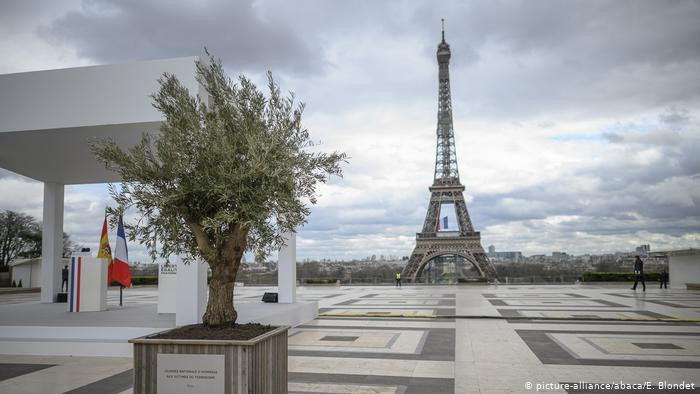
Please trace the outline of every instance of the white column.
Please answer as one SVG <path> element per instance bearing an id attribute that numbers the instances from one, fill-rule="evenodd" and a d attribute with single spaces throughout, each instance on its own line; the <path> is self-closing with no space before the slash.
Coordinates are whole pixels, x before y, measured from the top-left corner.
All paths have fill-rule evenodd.
<path id="1" fill-rule="evenodd" d="M 41 303 L 52 303 L 56 301 L 56 295 L 61 289 L 61 266 L 59 262 L 62 257 L 63 245 L 63 223 L 64 201 L 64 184 L 45 182 L 44 187 L 43 213 L 42 228 L 42 259 L 41 282 Z"/>
<path id="2" fill-rule="evenodd" d="M 207 296 L 207 274 L 208 266 L 205 262 L 195 261 L 185 265 L 179 256 L 177 259 L 177 269 L 176 280 L 177 284 L 176 299 L 176 325 L 178 326 L 201 323 L 206 308 Z"/>
<path id="3" fill-rule="evenodd" d="M 285 236 L 285 244 L 279 252 L 278 257 L 278 303 L 292 303 L 296 302 L 296 233 L 287 233 Z"/>

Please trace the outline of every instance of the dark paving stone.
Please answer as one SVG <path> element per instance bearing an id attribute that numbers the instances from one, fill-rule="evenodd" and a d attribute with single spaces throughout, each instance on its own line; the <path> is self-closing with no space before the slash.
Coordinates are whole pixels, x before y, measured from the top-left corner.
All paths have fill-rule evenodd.
<path id="1" fill-rule="evenodd" d="M 24 364 L 4 363 L 0 363 L 0 381 L 9 379 L 55 366 L 54 364 Z"/>
<path id="2" fill-rule="evenodd" d="M 697 327 L 697 323 L 656 322 L 636 321 L 627 321 L 623 322 L 609 321 L 596 321 L 595 325 L 618 325 L 623 324 L 627 326 L 633 325 L 634 326 L 643 326 L 647 325 L 652 326 L 672 326 L 676 327 L 680 326 Z M 591 325 L 590 321 L 557 320 L 547 320 L 521 319 L 506 319 L 507 322 L 511 324 L 552 324 L 555 322 L 556 324 L 577 325 Z"/>
<path id="3" fill-rule="evenodd" d="M 133 387 L 133 369 L 130 369 L 123 372 L 97 381 L 89 384 L 64 393 L 62 394 L 114 394 L 122 392 Z"/>
<path id="4" fill-rule="evenodd" d="M 543 364 L 571 365 L 625 366 L 636 367 L 679 368 L 690 368 L 695 369 L 700 368 L 700 362 L 682 361 L 672 361 L 654 360 L 649 357 L 645 360 L 609 359 L 592 359 L 576 358 L 567 351 L 551 338 L 547 333 L 588 334 L 597 334 L 634 335 L 638 336 L 651 335 L 662 335 L 699 336 L 698 333 L 656 332 L 604 331 L 531 330 L 514 330 Z"/>
<path id="5" fill-rule="evenodd" d="M 320 339 L 322 341 L 338 341 L 353 342 L 359 338 L 358 336 L 325 336 Z"/>
<path id="6" fill-rule="evenodd" d="M 482 296 L 486 298 L 507 299 L 518 299 L 529 298 L 534 299 L 557 298 L 566 298 L 558 294 L 553 295 L 549 293 L 540 293 L 524 294 L 520 294 L 515 296 L 503 297 L 499 297 L 499 294 L 493 293 L 482 293 Z M 589 298 L 589 297 L 574 293 L 561 293 L 568 298 Z M 549 297 L 542 297 L 542 295 L 546 295 Z"/>
<path id="7" fill-rule="evenodd" d="M 501 306 L 524 307 L 534 307 L 541 306 L 546 303 L 549 304 L 556 304 L 557 307 L 581 307 L 581 305 L 575 304 L 565 304 L 566 301 L 543 301 L 539 304 L 525 304 L 515 305 L 509 304 L 507 299 L 487 299 L 491 304 L 495 306 Z M 587 299 L 586 301 L 594 302 L 600 304 L 599 306 L 605 306 L 621 308 L 629 308 L 629 306 L 612 302 L 606 300 L 598 299 Z M 535 299 L 531 299 L 528 301 L 538 301 Z"/>
<path id="8" fill-rule="evenodd" d="M 671 343 L 631 343 L 634 345 L 640 348 L 645 349 L 684 349 L 684 348 Z"/>
<path id="9" fill-rule="evenodd" d="M 654 312 L 643 310 L 626 310 L 604 309 L 588 309 L 576 308 L 575 311 L 580 312 L 615 312 L 634 313 L 638 314 L 642 317 L 663 318 L 670 318 L 672 317 Z M 525 317 L 521 314 L 519 309 L 496 309 L 503 317 Z M 574 309 L 562 309 L 557 306 L 558 309 L 535 309 L 533 308 L 523 309 L 523 311 L 551 312 L 556 311 L 561 311 L 565 312 L 574 311 Z M 538 318 L 532 317 L 533 321 Z M 600 318 L 597 315 L 596 318 Z"/>

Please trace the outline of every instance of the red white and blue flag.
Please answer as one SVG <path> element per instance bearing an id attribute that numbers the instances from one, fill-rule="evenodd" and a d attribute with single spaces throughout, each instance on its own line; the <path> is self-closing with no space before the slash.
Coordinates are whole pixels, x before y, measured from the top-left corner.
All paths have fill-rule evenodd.
<path id="1" fill-rule="evenodd" d="M 82 259 L 80 256 L 73 256 L 71 258 L 69 290 L 70 297 L 69 301 L 69 305 L 68 312 L 80 312 L 81 284 L 80 277 L 81 279 Z"/>
<path id="2" fill-rule="evenodd" d="M 448 229 L 448 216 L 445 216 L 441 219 L 443 220 L 438 219 L 437 226 L 436 230 L 447 229 Z"/>
<path id="3" fill-rule="evenodd" d="M 122 217 L 120 214 L 118 226 L 115 252 L 113 258 L 113 262 L 110 266 L 110 271 L 108 276 L 110 277 L 112 281 L 116 281 L 125 287 L 131 287 L 131 278 L 128 263 L 128 253 Z"/>

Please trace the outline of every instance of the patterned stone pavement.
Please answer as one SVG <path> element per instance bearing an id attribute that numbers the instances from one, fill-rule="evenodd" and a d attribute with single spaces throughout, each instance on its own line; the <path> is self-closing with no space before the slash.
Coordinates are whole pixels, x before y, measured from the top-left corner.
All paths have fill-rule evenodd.
<path id="1" fill-rule="evenodd" d="M 299 299 L 318 301 L 322 316 L 289 332 L 289 391 L 295 393 L 568 393 L 650 392 L 645 387 L 655 388 L 656 392 L 700 392 L 696 389 L 676 389 L 671 385 L 700 383 L 700 323 L 657 321 L 664 318 L 700 319 L 700 292 L 648 288 L 646 292 L 628 290 L 630 286 L 474 286 L 334 287 L 305 287 L 299 289 Z M 131 393 L 131 359 L 114 357 L 0 356 L 0 393 Z M 156 290 L 145 288 L 127 292 L 125 303 L 156 303 Z M 237 289 L 237 299 L 254 300 L 273 288 L 244 287 Z M 38 294 L 0 296 L 0 303 L 38 303 Z M 440 316 L 436 318 L 390 317 L 405 314 Z M 621 320 L 596 321 L 597 317 Z M 604 388 L 605 383 L 623 385 Z M 111 302 L 119 295 L 110 293 Z M 492 317 L 488 318 L 463 318 L 467 316 Z"/>

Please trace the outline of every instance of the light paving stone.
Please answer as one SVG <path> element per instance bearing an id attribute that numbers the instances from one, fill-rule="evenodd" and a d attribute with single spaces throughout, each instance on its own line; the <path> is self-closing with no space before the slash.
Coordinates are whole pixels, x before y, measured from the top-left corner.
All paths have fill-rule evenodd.
<path id="1" fill-rule="evenodd" d="M 475 362 L 475 357 L 472 342 L 472 336 L 468 328 L 468 322 L 461 319 L 456 322 L 456 332 L 459 334 L 455 336 L 455 360 L 457 363 L 464 362 Z M 456 371 L 463 371 L 463 368 L 456 368 Z"/>
<path id="2" fill-rule="evenodd" d="M 297 393 L 306 393 L 361 394 L 396 394 L 401 392 L 401 388 L 394 386 L 375 386 L 365 385 L 343 384 L 313 383 L 299 383 L 291 382 L 288 387 L 289 392 Z"/>
<path id="3" fill-rule="evenodd" d="M 354 308 L 351 306 L 345 306 L 342 308 L 334 308 L 323 312 L 324 314 L 357 315 L 434 315 L 437 313 L 435 308 L 427 309 L 397 309 L 389 307 L 374 308 L 358 307 Z M 445 308 L 451 308 L 450 306 Z"/>
<path id="4" fill-rule="evenodd" d="M 361 330 L 329 329 L 323 330 L 293 329 L 289 338 L 289 350 L 323 351 L 328 352 L 338 351 L 415 354 L 419 352 L 424 342 L 428 332 L 419 330 Z M 352 340 L 345 340 L 341 337 L 356 338 Z"/>
<path id="5" fill-rule="evenodd" d="M 289 356 L 289 372 L 310 373 L 347 374 L 391 376 L 437 378 L 447 378 L 452 379 L 454 375 L 454 362 L 444 361 L 403 360 L 389 359 L 348 358 Z"/>
<path id="6" fill-rule="evenodd" d="M 515 390 L 523 393 L 528 392 L 528 382 L 531 389 L 539 383 L 545 384 L 551 382 L 555 382 L 555 376 L 542 369 L 537 365 L 508 364 L 504 363 L 476 363 L 475 367 L 478 375 L 479 387 L 482 392 L 490 390 Z"/>
<path id="7" fill-rule="evenodd" d="M 476 394 L 480 393 L 480 389 L 477 372 L 475 367 L 474 362 L 462 361 L 455 361 L 455 393 L 466 394 Z"/>
<path id="8" fill-rule="evenodd" d="M 421 319 L 403 320 L 399 323 L 395 320 L 381 320 L 377 319 L 369 320 L 363 320 L 352 318 L 336 318 L 334 319 L 322 318 L 304 324 L 304 326 L 317 326 L 321 327 L 328 326 L 342 326 L 365 327 L 396 327 L 398 326 L 402 328 L 443 328 L 448 329 L 455 328 L 455 322 L 429 320 Z"/>

